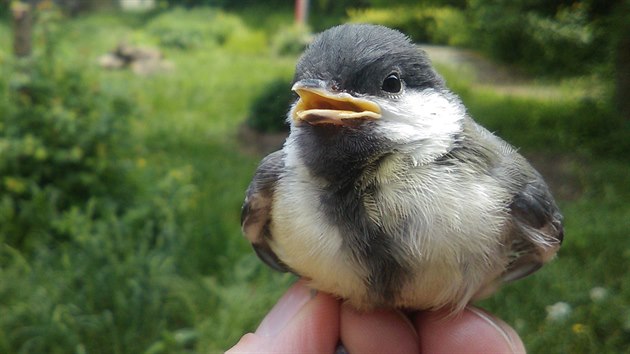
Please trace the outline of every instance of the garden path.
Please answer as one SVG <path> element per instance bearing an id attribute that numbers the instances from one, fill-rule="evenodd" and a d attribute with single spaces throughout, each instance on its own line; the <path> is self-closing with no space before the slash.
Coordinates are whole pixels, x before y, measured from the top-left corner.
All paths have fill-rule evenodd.
<path id="1" fill-rule="evenodd" d="M 448 46 L 432 45 L 423 45 L 419 47 L 426 52 L 434 64 L 446 66 L 473 79 L 472 85 L 478 87 L 491 87 L 495 91 L 506 94 L 524 97 L 549 98 L 560 98 L 563 93 L 558 85 L 553 85 L 537 83 L 535 79 L 530 77 L 514 68 L 500 63 L 495 62 L 472 50 Z"/>

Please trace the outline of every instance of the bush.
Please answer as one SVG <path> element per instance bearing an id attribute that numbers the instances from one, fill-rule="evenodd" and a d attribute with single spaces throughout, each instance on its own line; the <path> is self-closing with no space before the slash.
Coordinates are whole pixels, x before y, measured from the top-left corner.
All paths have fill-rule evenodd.
<path id="1" fill-rule="evenodd" d="M 588 24 L 586 14 L 581 8 L 561 9 L 552 19 L 531 13 L 527 15 L 527 35 L 532 47 L 533 52 L 526 54 L 528 58 L 540 58 L 539 61 L 534 61 L 531 65 L 541 65 L 535 68 L 538 72 L 546 70 L 545 66 L 552 64 L 556 71 L 563 73 L 579 73 L 583 71 L 585 64 L 591 64 L 592 56 L 591 52 L 595 49 L 594 44 L 595 37 L 592 29 Z"/>
<path id="2" fill-rule="evenodd" d="M 0 257 L 4 262 L 0 275 L 3 281 L 0 287 L 0 326 L 4 333 L 0 338 L 0 351 L 8 353 L 28 352 L 49 353 L 89 352 L 128 353 L 143 353 L 168 330 L 175 330 L 183 324 L 190 323 L 183 304 L 170 296 L 173 290 L 169 285 L 180 279 L 175 270 L 175 260 L 171 252 L 177 245 L 178 229 L 172 218 L 171 204 L 156 202 L 144 209 L 131 209 L 120 217 L 110 213 L 96 217 L 94 208 L 97 203 L 90 203 L 84 211 L 74 208 L 56 219 L 57 226 L 70 236 L 71 240 L 51 250 L 40 246 L 32 257 L 25 257 L 18 251 L 5 245 L 0 246 Z M 171 344 L 169 350 L 180 349 L 189 342 Z"/>
<path id="3" fill-rule="evenodd" d="M 244 27 L 232 33 L 224 44 L 224 48 L 231 53 L 246 54 L 250 55 L 261 54 L 267 54 L 269 49 L 268 46 L 268 40 L 266 35 L 263 31 L 257 30 L 251 30 L 246 27 Z"/>
<path id="4" fill-rule="evenodd" d="M 460 45 L 467 42 L 468 30 L 466 23 L 465 17 L 461 10 L 450 7 L 401 6 L 392 8 L 380 8 L 352 9 L 348 11 L 349 18 L 350 22 L 361 23 L 369 23 L 378 24 L 397 29 L 411 37 L 413 41 L 439 44 Z"/>
<path id="5" fill-rule="evenodd" d="M 175 264 L 188 254 L 181 244 L 182 235 L 189 233 L 181 219 L 192 211 L 194 189 L 191 168 L 172 169 L 164 177 L 151 179 L 141 187 L 136 181 L 146 181 L 137 169 L 132 176 L 126 155 L 136 150 L 130 141 L 130 118 L 135 113 L 130 100 L 101 91 L 99 83 L 81 67 L 66 68 L 60 63 L 46 65 L 37 56 L 33 61 L 0 67 L 0 232 L 0 353 L 37 352 L 43 353 L 100 352 L 134 353 L 145 352 L 159 342 L 163 352 L 182 350 L 193 345 L 187 326 L 193 326 L 192 315 L 176 294 L 174 286 L 182 279 Z M 162 343 L 166 333 L 176 337 L 167 343 Z"/>
<path id="6" fill-rule="evenodd" d="M 594 65 L 606 59 L 606 43 L 590 21 L 587 6 L 579 3 L 569 7 L 560 6 L 550 11 L 545 2 L 531 3 L 495 0 L 491 2 L 478 0 L 470 0 L 469 11 L 474 35 L 470 45 L 481 49 L 493 57 L 506 62 L 516 64 L 538 74 L 571 75 L 588 73 Z"/>
<path id="7" fill-rule="evenodd" d="M 458 93 L 463 99 L 470 114 L 481 124 L 517 147 L 532 151 L 541 150 L 548 151 L 569 151 L 587 156 L 589 155 L 626 160 L 630 158 L 627 152 L 630 151 L 630 123 L 614 111 L 609 100 L 604 97 L 593 97 L 578 99 L 562 99 L 550 100 L 515 96 L 499 95 L 490 90 L 478 89 L 474 90 L 457 88 Z"/>
<path id="8" fill-rule="evenodd" d="M 265 90 L 254 100 L 246 123 L 255 130 L 262 132 L 277 132 L 287 130 L 286 117 L 288 111 L 291 103 L 296 99 L 295 95 L 291 90 L 291 81 L 283 79 L 278 79 L 265 86 Z"/>
<path id="9" fill-rule="evenodd" d="M 178 8 L 167 12 L 158 16 L 148 23 L 147 27 L 147 31 L 157 38 L 161 45 L 181 49 L 191 49 L 206 45 L 216 44 L 220 45 L 224 44 L 233 33 L 238 32 L 245 27 L 241 20 L 236 16 L 228 14 L 220 10 L 209 8 L 190 10 Z"/>
<path id="10" fill-rule="evenodd" d="M 298 55 L 302 53 L 310 42 L 312 37 L 309 27 L 297 25 L 293 25 L 279 30 L 278 30 L 272 40 L 271 46 L 274 53 L 278 55 Z"/>
<path id="11" fill-rule="evenodd" d="M 13 66 L 5 69 L 1 79 L 0 128 L 0 240 L 16 247 L 28 247 L 31 238 L 40 240 L 61 237 L 53 228 L 55 218 L 72 207 L 83 205 L 90 198 L 103 199 L 103 207 L 112 199 L 123 199 L 127 193 L 125 179 L 125 169 L 121 159 L 122 150 L 127 146 L 128 119 L 132 112 L 131 102 L 121 97 L 108 97 L 101 92 L 97 83 L 78 69 L 58 68 L 53 70 L 40 59 L 24 68 Z"/>
<path id="12" fill-rule="evenodd" d="M 260 2 L 256 0 L 165 0 L 163 2 L 170 6 L 174 6 L 176 7 L 181 6 L 190 7 L 217 6 L 224 8 L 241 8 L 245 6 L 249 6 L 254 5 Z M 264 3 L 271 8 L 274 7 L 286 5 L 286 0 L 271 0 Z"/>

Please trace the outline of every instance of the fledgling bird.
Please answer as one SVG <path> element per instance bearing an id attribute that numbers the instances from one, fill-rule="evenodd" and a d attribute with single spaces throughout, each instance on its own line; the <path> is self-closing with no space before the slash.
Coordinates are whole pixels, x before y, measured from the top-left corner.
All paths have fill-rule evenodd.
<path id="1" fill-rule="evenodd" d="M 562 217 L 542 177 L 514 148 L 473 121 L 458 97 L 448 90 L 425 54 L 400 32 L 382 26 L 354 24 L 334 27 L 320 34 L 305 51 L 297 65 L 292 89 L 300 96 L 287 113 L 291 129 L 283 149 L 266 156 L 260 164 L 248 189 L 242 212 L 242 229 L 260 258 L 274 269 L 292 272 L 307 279 L 311 287 L 339 296 L 359 310 L 387 307 L 410 309 L 434 309 L 446 307 L 457 313 L 471 301 L 491 294 L 501 283 L 521 278 L 535 271 L 555 255 L 563 239 Z"/>

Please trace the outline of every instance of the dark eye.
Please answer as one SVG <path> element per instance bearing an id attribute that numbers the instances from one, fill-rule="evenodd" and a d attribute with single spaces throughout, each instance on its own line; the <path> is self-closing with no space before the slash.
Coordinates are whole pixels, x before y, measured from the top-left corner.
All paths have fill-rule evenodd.
<path id="1" fill-rule="evenodd" d="M 382 84 L 382 90 L 391 93 L 397 93 L 401 91 L 402 87 L 402 85 L 400 79 L 396 73 L 392 73 L 386 78 L 385 79 Z"/>

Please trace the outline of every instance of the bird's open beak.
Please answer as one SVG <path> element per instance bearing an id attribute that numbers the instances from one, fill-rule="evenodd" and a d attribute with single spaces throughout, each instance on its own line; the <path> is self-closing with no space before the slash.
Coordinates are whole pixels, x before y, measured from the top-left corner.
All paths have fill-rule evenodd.
<path id="1" fill-rule="evenodd" d="M 326 124 L 343 125 L 368 120 L 375 120 L 381 118 L 381 111 L 379 106 L 374 102 L 364 99 L 355 97 L 347 93 L 333 93 L 326 89 L 323 81 L 310 79 L 297 82 L 292 88 L 300 97 L 292 112 L 292 117 L 295 122 L 305 122 L 312 125 Z"/>

